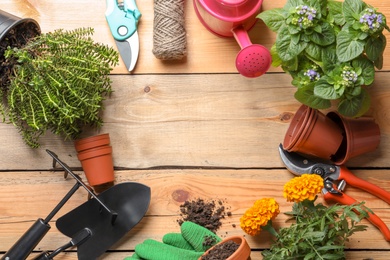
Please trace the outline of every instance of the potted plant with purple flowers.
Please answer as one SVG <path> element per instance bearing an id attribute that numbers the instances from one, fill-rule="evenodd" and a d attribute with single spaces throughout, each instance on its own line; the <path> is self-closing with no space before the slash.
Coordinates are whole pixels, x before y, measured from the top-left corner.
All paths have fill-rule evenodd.
<path id="1" fill-rule="evenodd" d="M 292 84 L 297 87 L 295 98 L 302 103 L 316 109 L 325 109 L 331 107 L 335 102 L 338 112 L 345 116 L 354 117 L 363 115 L 370 108 L 370 96 L 367 89 L 373 82 L 376 69 L 381 69 L 383 64 L 383 54 L 386 44 L 386 39 L 382 31 L 390 29 L 386 24 L 386 17 L 371 6 L 360 0 L 346 0 L 342 2 L 327 0 L 288 0 L 284 7 L 264 11 L 258 15 L 272 31 L 277 33 L 276 41 L 271 50 L 273 61 L 273 66 L 279 66 L 293 77 Z"/>

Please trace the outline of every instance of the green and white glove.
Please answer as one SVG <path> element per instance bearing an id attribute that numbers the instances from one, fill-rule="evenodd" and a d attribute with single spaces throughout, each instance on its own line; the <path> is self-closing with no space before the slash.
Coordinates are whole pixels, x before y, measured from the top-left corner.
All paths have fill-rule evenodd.
<path id="1" fill-rule="evenodd" d="M 139 244 L 135 247 L 135 253 L 131 257 L 127 257 L 123 260 L 132 260 L 136 259 L 151 260 L 196 260 L 208 249 L 215 244 L 221 241 L 219 237 L 207 229 L 192 222 L 184 222 L 181 226 L 181 233 L 169 233 L 163 236 L 163 243 L 150 239 L 146 239 L 143 243 Z M 212 245 L 204 246 L 205 239 L 210 239 L 216 241 Z"/>

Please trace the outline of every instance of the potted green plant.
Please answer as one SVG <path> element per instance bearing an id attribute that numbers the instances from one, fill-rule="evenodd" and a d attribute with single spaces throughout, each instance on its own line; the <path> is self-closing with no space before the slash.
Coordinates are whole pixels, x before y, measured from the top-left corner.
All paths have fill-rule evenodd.
<path id="1" fill-rule="evenodd" d="M 293 77 L 292 84 L 297 87 L 295 98 L 302 103 L 313 108 L 324 109 L 331 107 L 335 103 L 340 114 L 351 117 L 356 117 L 364 114 L 370 108 L 370 96 L 367 89 L 374 81 L 375 69 L 381 69 L 383 62 L 383 54 L 386 44 L 386 39 L 383 33 L 384 29 L 389 30 L 385 16 L 374 8 L 360 0 L 346 0 L 342 2 L 327 0 L 288 0 L 284 7 L 264 11 L 258 15 L 271 30 L 277 33 L 276 41 L 271 50 L 273 61 L 273 66 L 279 66 Z"/>
<path id="2" fill-rule="evenodd" d="M 70 31 L 58 30 L 52 32 L 34 35 L 21 45 L 18 41 L 7 42 L 8 39 L 15 37 L 15 33 L 24 33 L 24 27 L 14 30 L 16 22 L 0 33 L 0 45 L 4 47 L 0 53 L 3 65 L 8 69 L 2 70 L 0 98 L 3 102 L 0 107 L 4 119 L 18 128 L 25 142 L 32 147 L 39 147 L 39 139 L 46 131 L 50 131 L 67 139 L 77 139 L 85 126 L 91 126 L 98 127 L 102 125 L 102 119 L 100 113 L 103 107 L 103 100 L 112 92 L 110 76 L 111 66 L 118 64 L 118 53 L 112 48 L 102 44 L 94 42 L 91 36 L 95 30 L 91 28 L 81 28 Z"/>

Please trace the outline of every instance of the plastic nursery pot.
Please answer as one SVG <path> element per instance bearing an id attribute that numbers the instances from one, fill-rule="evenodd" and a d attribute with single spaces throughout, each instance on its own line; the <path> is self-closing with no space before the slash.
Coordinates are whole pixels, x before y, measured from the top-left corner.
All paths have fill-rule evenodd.
<path id="1" fill-rule="evenodd" d="M 0 41 L 4 41 L 6 36 L 13 30 L 12 34 L 14 35 L 16 40 L 25 41 L 20 44 L 24 45 L 28 39 L 25 38 L 26 36 L 30 38 L 36 36 L 40 34 L 40 28 L 38 23 L 34 19 L 30 18 L 21 18 L 13 15 L 2 10 L 0 10 Z M 25 35 L 22 37 L 17 38 L 17 34 Z M 10 43 L 11 48 L 12 47 L 13 43 Z"/>
<path id="2" fill-rule="evenodd" d="M 103 146 L 101 147 L 93 148 L 79 153 L 77 156 L 81 163 L 85 174 L 89 184 L 94 187 L 111 183 L 113 184 L 114 180 L 114 170 L 112 154 L 112 146 Z"/>
<path id="3" fill-rule="evenodd" d="M 110 138 L 108 133 L 106 133 L 104 134 L 96 135 L 94 136 L 76 140 L 74 143 L 75 148 L 77 152 L 78 153 L 94 148 L 95 148 L 103 146 L 108 146 L 110 143 Z"/>
<path id="4" fill-rule="evenodd" d="M 342 143 L 337 153 L 333 156 L 332 160 L 336 164 L 341 165 L 346 163 L 350 159 L 366 153 L 374 151 L 379 146 L 380 140 L 380 130 L 379 126 L 375 123 L 375 119 L 371 117 L 367 117 L 351 118 L 344 117 L 339 114 L 335 112 L 328 112 L 327 117 L 334 121 L 344 132 L 344 138 Z"/>
<path id="5" fill-rule="evenodd" d="M 227 238 L 226 238 L 205 252 L 198 260 L 207 259 L 206 257 L 218 246 L 220 246 L 225 243 L 229 241 L 233 241 L 239 245 L 238 249 L 231 255 L 225 260 L 245 260 L 250 259 L 251 249 L 248 244 L 246 240 L 243 236 L 232 236 Z"/>
<path id="6" fill-rule="evenodd" d="M 302 105 L 298 110 L 294 116 L 285 135 L 283 143 L 283 148 L 290 152 L 298 152 L 329 160 L 334 156 L 339 149 L 343 140 L 343 130 L 335 123 L 318 110 Z"/>

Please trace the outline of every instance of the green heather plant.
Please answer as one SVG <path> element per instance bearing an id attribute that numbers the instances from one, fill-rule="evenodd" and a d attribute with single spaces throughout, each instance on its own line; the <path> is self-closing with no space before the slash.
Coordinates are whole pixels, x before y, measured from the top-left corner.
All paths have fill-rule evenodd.
<path id="1" fill-rule="evenodd" d="M 100 112 L 103 107 L 103 99 L 112 92 L 109 75 L 112 66 L 118 64 L 118 53 L 110 47 L 94 42 L 91 36 L 93 32 L 93 28 L 81 28 L 70 31 L 59 30 L 41 35 L 31 40 L 23 47 L 19 48 L 9 47 L 5 52 L 6 64 L 11 67 L 9 78 L 9 83 L 7 87 L 2 86 L 0 97 L 3 102 L 0 107 L 4 120 L 14 124 L 19 130 L 25 142 L 32 147 L 39 147 L 39 138 L 48 130 L 67 139 L 74 139 L 78 137 L 84 126 L 89 125 L 97 128 L 103 124 Z"/>
<path id="2" fill-rule="evenodd" d="M 279 205 L 273 198 L 268 198 L 257 200 L 253 206 L 247 210 L 240 219 L 240 226 L 248 235 L 255 236 L 259 234 L 261 230 L 266 230 L 275 237 L 269 249 L 262 251 L 263 260 L 278 260 L 282 259 L 291 260 L 345 259 L 345 244 L 352 235 L 357 232 L 366 230 L 366 226 L 359 224 L 362 219 L 368 217 L 368 213 L 372 213 L 372 211 L 364 206 L 364 202 L 358 203 L 351 205 L 341 205 L 337 204 L 330 206 L 326 206 L 321 203 L 316 204 L 317 194 L 323 191 L 324 187 L 324 180 L 320 175 L 314 174 L 303 174 L 292 179 L 283 186 L 283 196 L 290 202 L 294 202 L 291 212 L 284 213 L 294 222 L 289 225 L 291 226 L 280 228 L 277 232 L 274 228 L 272 222 L 279 214 Z"/>
<path id="3" fill-rule="evenodd" d="M 284 7 L 264 11 L 258 15 L 272 31 L 277 33 L 276 41 L 271 50 L 273 61 L 273 66 L 279 66 L 293 77 L 292 84 L 297 87 L 295 98 L 302 103 L 317 109 L 327 109 L 335 102 L 338 110 L 342 115 L 354 117 L 363 115 L 370 108 L 370 98 L 367 88 L 374 82 L 375 69 L 381 69 L 383 64 L 383 54 L 386 44 L 386 39 L 383 33 L 384 29 L 389 30 L 385 16 L 374 8 L 360 0 L 346 0 L 342 2 L 327 0 L 288 0 Z"/>
<path id="4" fill-rule="evenodd" d="M 316 204 L 311 200 L 305 200 L 301 202 L 295 202 L 292 208 L 292 212 L 288 212 L 284 214 L 290 215 L 295 222 L 288 227 L 281 228 L 276 236 L 276 241 L 273 242 L 269 250 L 262 251 L 263 259 L 266 260 L 292 259 L 303 259 L 307 260 L 312 259 L 346 259 L 344 250 L 345 244 L 352 235 L 357 232 L 366 230 L 366 226 L 358 224 L 363 218 L 368 216 L 367 209 L 363 210 L 363 203 L 351 205 L 333 205 L 328 207 L 320 203 Z"/>

